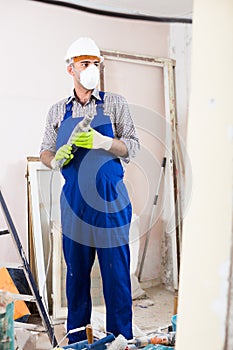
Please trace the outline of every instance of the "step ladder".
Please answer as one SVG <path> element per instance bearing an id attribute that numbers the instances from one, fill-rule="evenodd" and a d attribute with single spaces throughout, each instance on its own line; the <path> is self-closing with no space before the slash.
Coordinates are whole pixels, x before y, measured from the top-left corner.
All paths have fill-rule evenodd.
<path id="1" fill-rule="evenodd" d="M 56 338 L 54 334 L 54 329 L 51 324 L 49 315 L 47 309 L 44 305 L 44 303 L 39 293 L 33 276 L 25 253 L 21 243 L 17 232 L 3 196 L 0 189 L 0 202 L 5 219 L 8 230 L 4 230 L 0 231 L 0 235 L 10 234 L 16 246 L 20 259 L 21 263 L 16 266 L 14 264 L 14 268 L 22 269 L 27 280 L 29 287 L 31 291 L 32 295 L 13 295 L 12 294 L 13 298 L 22 300 L 26 301 L 35 302 L 39 312 L 44 328 L 39 329 L 39 331 L 43 331 L 47 332 L 50 341 L 53 347 L 57 346 L 57 342 Z M 11 266 L 3 266 L 6 267 L 13 267 Z"/>

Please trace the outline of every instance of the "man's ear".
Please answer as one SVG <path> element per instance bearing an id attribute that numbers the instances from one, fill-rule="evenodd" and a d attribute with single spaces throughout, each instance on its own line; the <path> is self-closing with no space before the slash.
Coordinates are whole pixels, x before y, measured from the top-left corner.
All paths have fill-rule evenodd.
<path id="1" fill-rule="evenodd" d="M 73 67 L 72 65 L 68 65 L 67 67 L 67 71 L 70 75 L 74 76 L 74 72 Z"/>

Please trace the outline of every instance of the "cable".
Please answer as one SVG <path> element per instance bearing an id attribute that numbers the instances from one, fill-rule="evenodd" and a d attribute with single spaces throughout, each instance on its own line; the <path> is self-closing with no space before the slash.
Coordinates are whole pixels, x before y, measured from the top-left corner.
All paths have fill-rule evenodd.
<path id="1" fill-rule="evenodd" d="M 49 251 L 47 264 L 45 272 L 45 281 L 43 287 L 43 297 L 45 297 L 45 288 L 49 270 L 51 259 L 53 246 L 52 241 L 52 200 L 53 196 L 52 187 L 54 171 L 53 169 L 51 172 L 49 190 L 49 219 L 48 217 L 49 223 L 48 227 L 49 237 Z M 45 301 L 45 298 L 44 299 Z"/>
<path id="2" fill-rule="evenodd" d="M 60 344 L 66 339 L 69 334 L 72 334 L 77 332 L 82 331 L 86 329 L 86 326 L 83 326 L 81 327 L 69 330 L 64 336 L 58 343 L 56 347 L 53 350 L 57 348 L 59 348 Z M 99 339 L 101 343 L 101 339 L 105 339 L 104 340 L 108 339 L 110 343 L 110 341 L 114 341 L 116 339 L 112 333 L 107 331 L 103 332 L 104 334 L 105 332 L 106 336 L 102 338 Z M 92 330 L 100 331 L 97 328 L 93 328 L 92 326 Z M 92 346 L 94 347 L 93 344 Z M 114 350 L 113 348 L 112 350 Z M 91 344 L 90 345 L 91 347 Z"/>
<path id="3" fill-rule="evenodd" d="M 63 341 L 64 340 L 65 340 L 68 335 L 79 331 L 85 330 L 85 329 L 84 325 L 83 327 L 81 327 L 74 329 L 68 331 L 64 336 L 58 343 L 56 347 L 57 349 Z"/>
<path id="4" fill-rule="evenodd" d="M 104 10 L 92 8 L 72 3 L 68 3 L 64 1 L 50 0 L 30 0 L 33 1 L 40 2 L 49 4 L 54 5 L 61 6 L 78 10 L 99 15 L 102 15 L 112 17 L 139 20 L 167 23 L 181 23 L 192 24 L 192 19 L 186 18 L 164 17 L 154 16 L 148 15 L 127 13 L 115 12 Z"/>

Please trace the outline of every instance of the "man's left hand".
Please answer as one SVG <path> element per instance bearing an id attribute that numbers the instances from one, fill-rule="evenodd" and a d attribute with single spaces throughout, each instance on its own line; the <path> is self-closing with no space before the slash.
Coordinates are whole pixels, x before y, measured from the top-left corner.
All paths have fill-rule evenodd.
<path id="1" fill-rule="evenodd" d="M 77 133 L 72 139 L 71 143 L 79 147 L 90 149 L 103 149 L 107 151 L 111 148 L 113 142 L 113 138 L 106 136 L 103 135 L 95 130 L 91 128 L 90 131 Z"/>

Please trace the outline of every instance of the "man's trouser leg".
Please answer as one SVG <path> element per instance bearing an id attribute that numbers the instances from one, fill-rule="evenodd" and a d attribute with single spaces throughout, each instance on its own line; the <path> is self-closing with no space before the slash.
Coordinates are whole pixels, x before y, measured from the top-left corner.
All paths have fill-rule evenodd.
<path id="1" fill-rule="evenodd" d="M 128 339 L 132 339 L 132 300 L 131 293 L 130 270 L 130 254 L 128 245 L 118 246 L 120 247 L 108 248 L 98 248 L 97 251 L 102 276 L 104 295 L 106 306 L 107 315 L 106 320 L 107 331 L 112 333 L 116 336 L 121 334 Z"/>
<path id="2" fill-rule="evenodd" d="M 63 237 L 63 249 L 67 267 L 66 289 L 68 308 L 67 331 L 78 327 L 85 326 L 90 323 L 92 303 L 91 304 L 90 287 L 90 278 L 91 270 L 95 257 L 95 248 L 82 245 L 64 236 Z M 69 344 L 86 339 L 86 335 L 85 330 L 81 332 L 69 335 Z"/>

